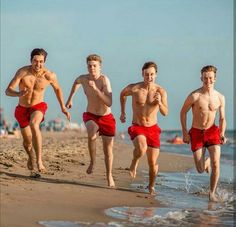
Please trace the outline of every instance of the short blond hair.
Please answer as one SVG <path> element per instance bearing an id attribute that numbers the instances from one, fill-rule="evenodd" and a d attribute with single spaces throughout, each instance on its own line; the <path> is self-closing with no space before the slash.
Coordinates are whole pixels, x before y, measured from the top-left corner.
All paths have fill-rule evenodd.
<path id="1" fill-rule="evenodd" d="M 100 56 L 96 54 L 92 54 L 88 56 L 86 60 L 88 64 L 89 61 L 97 61 L 101 64 L 102 64 L 102 60 Z"/>

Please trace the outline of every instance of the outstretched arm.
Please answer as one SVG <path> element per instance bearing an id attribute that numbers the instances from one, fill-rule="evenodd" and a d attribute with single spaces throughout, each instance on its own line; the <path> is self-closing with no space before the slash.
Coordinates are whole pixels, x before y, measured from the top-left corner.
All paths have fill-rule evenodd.
<path id="1" fill-rule="evenodd" d="M 55 73 L 51 73 L 50 78 L 50 83 L 53 88 L 56 95 L 56 96 L 61 108 L 61 110 L 66 116 L 69 121 L 70 121 L 70 114 L 67 110 L 64 103 L 63 93 L 59 84 L 57 80 L 56 75 Z"/>
<path id="2" fill-rule="evenodd" d="M 188 96 L 183 105 L 181 109 L 180 116 L 181 126 L 182 128 L 183 140 L 185 143 L 189 143 L 190 141 L 190 137 L 188 133 L 187 126 L 187 113 L 192 106 L 193 104 L 193 99 L 191 95 L 189 96 Z"/>
<path id="3" fill-rule="evenodd" d="M 72 100 L 74 95 L 79 88 L 81 84 L 80 77 L 78 77 L 74 82 L 70 92 L 70 94 L 67 100 L 66 105 L 67 108 L 72 108 L 73 104 Z"/>
<path id="4" fill-rule="evenodd" d="M 126 115 L 125 108 L 127 97 L 127 96 L 131 95 L 131 85 L 129 85 L 123 89 L 120 94 L 120 105 L 121 109 L 120 120 L 123 124 L 124 123 L 126 122 Z"/>
<path id="5" fill-rule="evenodd" d="M 221 104 L 219 110 L 219 125 L 221 140 L 223 144 L 226 143 L 225 133 L 226 127 L 225 111 L 225 97 L 223 96 L 220 97 Z"/>

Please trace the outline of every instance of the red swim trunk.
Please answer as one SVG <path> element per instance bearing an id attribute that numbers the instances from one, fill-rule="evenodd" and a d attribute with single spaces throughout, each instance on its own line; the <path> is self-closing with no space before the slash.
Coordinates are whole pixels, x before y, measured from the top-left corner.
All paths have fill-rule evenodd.
<path id="1" fill-rule="evenodd" d="M 24 128 L 28 126 L 30 123 L 30 118 L 31 114 L 35 111 L 41 111 L 45 116 L 45 113 L 47 109 L 47 104 L 44 102 L 40 102 L 42 103 L 39 103 L 30 107 L 25 107 L 20 105 L 16 106 L 15 111 L 15 117 L 18 122 L 20 126 L 20 128 Z M 42 121 L 44 120 L 44 116 L 43 118 Z"/>
<path id="2" fill-rule="evenodd" d="M 84 123 L 85 123 L 90 120 L 94 121 L 99 127 L 98 132 L 99 130 L 99 135 L 109 136 L 113 136 L 115 135 L 116 127 L 116 122 L 114 117 L 112 113 L 111 113 L 107 115 L 102 116 L 93 114 L 89 112 L 84 112 L 83 115 L 83 119 Z"/>
<path id="3" fill-rule="evenodd" d="M 204 147 L 208 147 L 213 145 L 217 145 L 221 144 L 220 133 L 219 127 L 215 125 L 214 125 L 210 127 L 211 128 L 200 130 L 202 129 L 192 128 L 190 129 L 189 133 L 191 140 L 191 149 L 193 152 L 199 149 Z"/>
<path id="4" fill-rule="evenodd" d="M 150 147 L 156 148 L 160 148 L 160 138 L 161 130 L 157 124 L 149 127 L 137 125 L 138 124 L 134 124 L 128 128 L 128 132 L 130 136 L 131 140 L 134 140 L 136 136 L 140 135 L 144 135 L 146 137 L 147 145 Z"/>

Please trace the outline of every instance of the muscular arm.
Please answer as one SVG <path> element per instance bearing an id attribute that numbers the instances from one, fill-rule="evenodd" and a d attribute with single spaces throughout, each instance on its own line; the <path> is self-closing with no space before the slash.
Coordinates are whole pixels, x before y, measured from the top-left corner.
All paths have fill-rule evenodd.
<path id="1" fill-rule="evenodd" d="M 193 104 L 193 99 L 192 95 L 189 95 L 185 101 L 181 109 L 180 116 L 181 125 L 182 129 L 183 136 L 183 140 L 185 143 L 189 143 L 190 141 L 189 134 L 188 136 L 187 123 L 187 113 L 192 106 Z"/>
<path id="2" fill-rule="evenodd" d="M 225 112 L 225 100 L 224 96 L 221 96 L 220 98 L 221 104 L 219 108 L 219 124 L 220 134 L 221 138 L 224 138 L 225 136 L 226 125 Z M 224 143 L 225 141 L 226 140 L 222 141 Z"/>
<path id="3" fill-rule="evenodd" d="M 68 120 L 70 120 L 70 116 L 69 112 L 67 112 L 64 102 L 63 93 L 57 80 L 56 75 L 57 74 L 51 73 L 50 76 L 50 83 L 53 88 L 56 95 L 56 96 L 61 108 L 61 111 L 67 116 Z"/>
<path id="4" fill-rule="evenodd" d="M 162 90 L 161 99 L 158 104 L 159 104 L 160 112 L 163 116 L 167 116 L 168 112 L 168 107 L 167 98 L 167 94 L 165 90 L 163 88 Z"/>
<path id="5" fill-rule="evenodd" d="M 111 107 L 112 103 L 112 91 L 109 79 L 108 78 L 104 76 L 104 87 L 102 91 L 97 88 L 95 82 L 93 81 L 89 81 L 89 85 L 94 88 L 95 91 L 97 95 L 102 101 L 106 106 Z"/>
<path id="6" fill-rule="evenodd" d="M 132 89 L 131 85 L 129 85 L 123 89 L 120 94 L 120 102 L 121 112 L 120 119 L 123 124 L 126 120 L 126 115 L 125 108 L 127 97 L 128 96 L 132 95 L 131 94 Z"/>
<path id="7" fill-rule="evenodd" d="M 71 89 L 70 94 L 67 100 L 66 105 L 67 108 L 71 108 L 73 105 L 72 100 L 74 95 L 79 88 L 81 84 L 80 77 L 78 77 L 74 82 Z"/>
<path id="8" fill-rule="evenodd" d="M 9 84 L 6 90 L 5 89 L 5 93 L 7 96 L 16 97 L 20 97 L 26 95 L 28 92 L 26 88 L 24 90 L 18 91 L 15 90 L 18 85 L 19 87 L 19 84 L 23 74 L 22 70 L 21 69 L 17 71 L 14 77 Z"/>

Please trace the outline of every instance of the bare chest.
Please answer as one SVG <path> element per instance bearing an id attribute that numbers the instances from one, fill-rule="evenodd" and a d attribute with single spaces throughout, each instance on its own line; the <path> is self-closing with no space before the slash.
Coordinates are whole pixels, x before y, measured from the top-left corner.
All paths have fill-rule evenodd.
<path id="1" fill-rule="evenodd" d="M 93 87 L 89 84 L 89 80 L 87 80 L 83 83 L 82 87 L 83 85 L 84 92 L 87 96 L 91 97 L 95 97 L 94 94 L 95 96 L 95 91 Z M 95 81 L 95 85 L 97 88 L 98 89 L 102 92 L 104 91 L 104 86 L 102 82 L 103 81 Z"/>
<path id="2" fill-rule="evenodd" d="M 43 77 L 36 77 L 32 75 L 28 75 L 23 78 L 22 79 L 20 83 L 20 87 L 25 87 L 31 89 L 29 90 L 40 91 L 45 89 L 45 87 L 49 85 L 49 81 Z"/>
<path id="3" fill-rule="evenodd" d="M 201 95 L 196 103 L 196 108 L 201 111 L 213 111 L 213 112 L 217 111 L 220 105 L 220 101 L 218 96 L 216 95 L 209 96 Z"/>
<path id="4" fill-rule="evenodd" d="M 148 91 L 146 90 L 142 89 L 138 91 L 133 94 L 133 99 L 136 104 L 141 106 L 152 105 L 155 99 L 154 100 L 155 92 L 156 91 L 150 90 L 152 91 Z"/>

